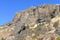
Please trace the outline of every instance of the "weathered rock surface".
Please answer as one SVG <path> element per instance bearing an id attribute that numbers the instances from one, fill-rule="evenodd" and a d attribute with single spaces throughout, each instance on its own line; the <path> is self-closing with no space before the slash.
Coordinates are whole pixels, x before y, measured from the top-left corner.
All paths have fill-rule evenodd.
<path id="1" fill-rule="evenodd" d="M 37 7 L 34 6 L 22 11 L 18 12 L 17 11 L 12 21 L 6 24 L 1 26 L 0 29 L 0 40 L 60 40 L 60 5 L 56 5 L 55 3 L 55 5 L 51 4 L 43 4 L 45 5 L 35 6 Z"/>

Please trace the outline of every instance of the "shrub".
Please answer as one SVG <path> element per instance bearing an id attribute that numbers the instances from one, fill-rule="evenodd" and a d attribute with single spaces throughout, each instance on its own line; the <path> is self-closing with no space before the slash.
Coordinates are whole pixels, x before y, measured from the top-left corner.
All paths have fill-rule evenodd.
<path id="1" fill-rule="evenodd" d="M 7 40 L 3 38 L 2 38 L 1 40 Z"/>
<path id="2" fill-rule="evenodd" d="M 56 40 L 60 40 L 60 37 L 57 37 Z"/>

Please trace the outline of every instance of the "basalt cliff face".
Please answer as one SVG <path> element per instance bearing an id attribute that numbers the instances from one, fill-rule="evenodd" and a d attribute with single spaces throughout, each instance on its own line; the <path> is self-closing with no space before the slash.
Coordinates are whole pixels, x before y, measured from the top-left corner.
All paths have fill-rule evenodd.
<path id="1" fill-rule="evenodd" d="M 25 9 L 27 10 L 19 11 L 21 12 L 16 12 L 16 13 L 12 21 L 8 23 L 1 26 L 0 29 L 0 40 L 60 40 L 60 5 L 55 4 L 57 5 L 51 4 L 43 4 L 45 5 L 35 6 L 37 7 L 33 6 L 32 7 Z"/>

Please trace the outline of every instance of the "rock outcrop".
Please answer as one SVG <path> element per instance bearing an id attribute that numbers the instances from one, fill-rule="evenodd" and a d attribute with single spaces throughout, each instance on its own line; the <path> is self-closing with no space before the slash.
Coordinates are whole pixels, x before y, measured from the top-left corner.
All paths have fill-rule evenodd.
<path id="1" fill-rule="evenodd" d="M 35 6 L 28 8 L 25 10 L 19 11 L 21 12 L 16 12 L 16 13 L 12 21 L 8 23 L 1 26 L 0 29 L 0 40 L 60 40 L 60 5 L 55 5 L 57 4 L 53 5 L 55 4 L 43 4 L 45 5 L 36 6 L 35 8 Z"/>

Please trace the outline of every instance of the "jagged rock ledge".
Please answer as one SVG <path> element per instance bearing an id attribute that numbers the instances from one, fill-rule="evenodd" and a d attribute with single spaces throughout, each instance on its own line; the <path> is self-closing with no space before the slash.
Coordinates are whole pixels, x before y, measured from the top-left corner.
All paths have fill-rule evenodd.
<path id="1" fill-rule="evenodd" d="M 43 4 L 45 5 L 41 5 L 36 7 L 34 6 L 22 11 L 18 12 L 17 11 L 12 21 L 8 23 L 1 26 L 0 29 L 0 40 L 60 40 L 60 5 L 54 4 Z"/>

